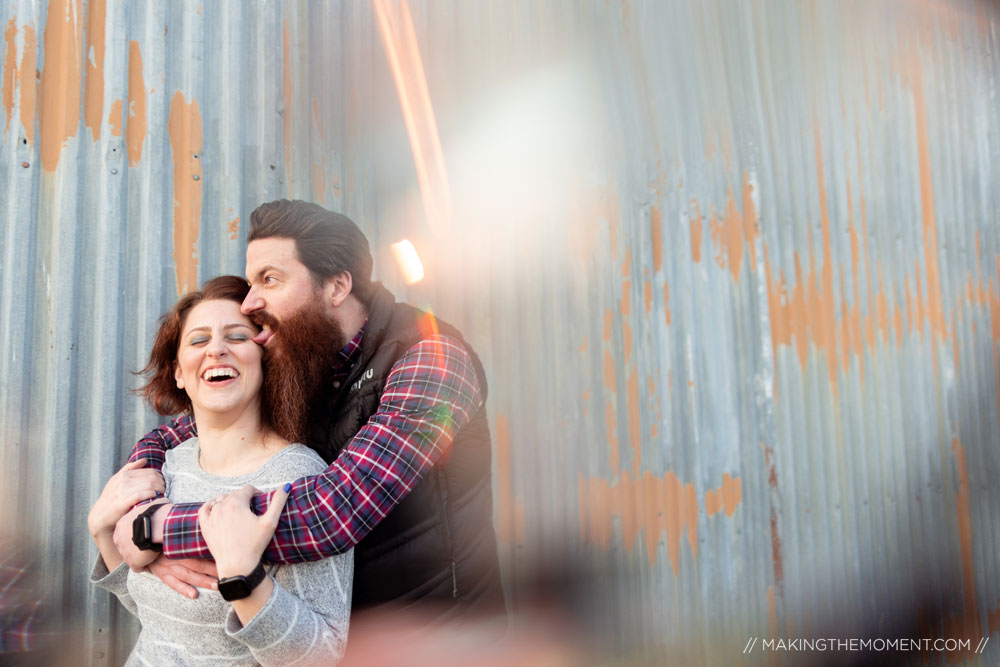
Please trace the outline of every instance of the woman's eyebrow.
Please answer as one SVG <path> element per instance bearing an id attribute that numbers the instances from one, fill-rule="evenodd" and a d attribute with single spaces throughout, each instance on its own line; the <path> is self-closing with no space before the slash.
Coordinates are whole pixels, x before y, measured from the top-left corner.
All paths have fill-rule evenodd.
<path id="1" fill-rule="evenodd" d="M 237 328 L 241 328 L 254 329 L 253 325 L 244 323 L 231 323 L 223 326 L 223 330 L 229 330 Z M 190 329 L 187 333 L 189 334 L 197 332 L 211 332 L 211 326 L 202 326 Z"/>

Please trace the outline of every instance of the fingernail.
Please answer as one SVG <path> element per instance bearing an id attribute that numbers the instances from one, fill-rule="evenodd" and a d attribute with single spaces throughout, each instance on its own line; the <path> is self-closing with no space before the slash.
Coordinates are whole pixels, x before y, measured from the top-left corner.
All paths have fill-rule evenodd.
<path id="1" fill-rule="evenodd" d="M 158 497 L 162 494 L 158 491 L 155 491 L 155 496 Z"/>
<path id="2" fill-rule="evenodd" d="M 211 586 L 213 590 L 218 590 L 218 584 L 214 582 L 213 582 Z"/>
<path id="3" fill-rule="evenodd" d="M 290 491 L 292 487 L 292 483 L 286 483 L 284 487 L 284 490 L 286 493 Z"/>

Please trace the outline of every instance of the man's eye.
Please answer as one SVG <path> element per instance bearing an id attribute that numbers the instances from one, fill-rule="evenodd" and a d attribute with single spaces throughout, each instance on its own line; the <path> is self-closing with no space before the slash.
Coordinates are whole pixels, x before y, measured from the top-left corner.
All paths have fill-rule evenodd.
<path id="1" fill-rule="evenodd" d="M 277 278 L 275 276 L 271 275 L 266 275 L 263 280 L 264 284 L 272 284 L 277 282 Z"/>

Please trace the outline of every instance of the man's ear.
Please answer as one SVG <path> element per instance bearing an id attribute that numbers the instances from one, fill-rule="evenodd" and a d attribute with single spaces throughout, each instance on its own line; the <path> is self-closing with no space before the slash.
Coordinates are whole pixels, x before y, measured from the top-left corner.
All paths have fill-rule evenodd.
<path id="1" fill-rule="evenodd" d="M 351 292 L 352 286 L 352 276 L 347 270 L 328 279 L 324 287 L 324 291 L 327 301 L 331 306 L 336 307 L 340 306 Z"/>

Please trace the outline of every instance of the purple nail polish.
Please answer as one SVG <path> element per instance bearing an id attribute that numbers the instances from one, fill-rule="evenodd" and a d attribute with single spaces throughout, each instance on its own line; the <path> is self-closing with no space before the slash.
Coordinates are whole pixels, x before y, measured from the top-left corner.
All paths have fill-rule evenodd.
<path id="1" fill-rule="evenodd" d="M 292 487 L 292 484 L 290 483 L 286 483 L 284 487 L 284 490 L 286 493 L 290 491 Z"/>

